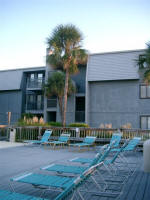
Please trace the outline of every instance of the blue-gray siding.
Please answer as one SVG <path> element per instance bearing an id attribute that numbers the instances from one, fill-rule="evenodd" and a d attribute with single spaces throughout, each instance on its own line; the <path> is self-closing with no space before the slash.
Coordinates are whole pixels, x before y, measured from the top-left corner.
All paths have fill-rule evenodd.
<path id="1" fill-rule="evenodd" d="M 129 80 L 125 81 L 117 81 L 95 82 L 89 82 L 89 90 L 90 92 L 88 97 L 89 99 L 89 110 L 87 114 L 89 115 L 89 122 L 92 127 L 99 127 L 101 123 L 102 124 L 112 124 L 113 128 L 118 128 L 123 125 L 129 123 L 131 124 L 133 128 L 139 128 L 140 126 L 140 115 L 145 114 L 149 114 L 150 116 L 150 103 L 149 99 L 140 99 L 139 96 L 139 81 L 137 80 L 133 80 L 127 81 Z"/>
<path id="2" fill-rule="evenodd" d="M 140 54 L 143 54 L 144 50 L 137 50 L 133 51 L 115 52 L 100 54 L 92 54 L 90 55 L 88 60 L 87 75 L 87 80 L 90 81 L 101 81 L 108 80 L 108 81 L 112 80 L 137 79 L 139 78 L 137 62 L 138 58 Z"/>
<path id="3" fill-rule="evenodd" d="M 22 74 L 22 70 L 10 70 L 6 71 L 0 71 L 0 91 L 11 90 L 17 90 L 21 88 Z"/>
<path id="4" fill-rule="evenodd" d="M 22 80 L 23 76 L 23 72 L 33 72 L 45 70 L 45 67 L 34 67 L 32 68 L 26 68 L 10 70 L 4 70 L 0 71 L 0 91 L 11 90 L 17 90 L 21 89 Z"/>
<path id="5" fill-rule="evenodd" d="M 20 91 L 3 91 L 5 92 L 0 92 L 0 124 L 7 124 L 7 120 L 8 120 L 7 116 L 7 112 L 11 112 L 11 124 L 15 123 L 20 118 L 22 109 L 22 92 Z"/>

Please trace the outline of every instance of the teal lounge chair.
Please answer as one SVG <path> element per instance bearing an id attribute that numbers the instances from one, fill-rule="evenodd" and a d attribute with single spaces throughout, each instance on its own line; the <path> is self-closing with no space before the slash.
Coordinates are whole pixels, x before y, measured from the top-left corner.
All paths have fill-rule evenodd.
<path id="1" fill-rule="evenodd" d="M 59 173 L 65 173 L 80 174 L 82 173 L 90 167 L 98 163 L 99 162 L 103 162 L 105 160 L 109 153 L 111 149 L 109 146 L 103 153 L 104 154 L 100 153 L 97 153 L 95 157 L 92 161 L 89 166 L 85 167 L 81 166 L 72 166 L 68 165 L 56 164 L 52 164 L 41 168 L 41 169 L 49 171 L 51 171 Z"/>
<path id="2" fill-rule="evenodd" d="M 122 133 L 118 132 L 119 133 L 115 132 L 117 133 L 113 133 L 112 137 L 109 144 L 107 144 L 99 147 L 103 149 L 104 149 L 108 147 L 108 146 L 112 144 L 113 141 L 113 146 L 114 148 L 118 148 L 119 147 L 122 135 Z M 114 141 L 115 141 L 115 142 L 114 143 Z"/>
<path id="3" fill-rule="evenodd" d="M 70 185 L 75 179 L 76 178 L 65 177 L 49 175 L 42 174 L 30 173 L 26 173 L 28 174 L 23 174 L 19 176 L 12 178 L 9 180 L 23 183 L 33 184 L 32 185 L 37 187 L 44 186 L 48 188 L 51 187 L 56 188 L 60 188 L 64 189 L 68 187 L 68 185 Z"/>
<path id="4" fill-rule="evenodd" d="M 130 140 L 128 144 L 123 150 L 123 152 L 131 151 L 135 150 L 135 148 L 139 143 L 141 141 L 141 137 L 134 137 L 134 138 Z M 113 152 L 120 151 L 120 149 L 116 148 L 115 148 L 111 150 Z"/>
<path id="5" fill-rule="evenodd" d="M 140 142 L 141 141 L 141 137 L 135 137 L 129 141 L 127 145 L 123 150 L 122 152 L 123 152 L 120 157 L 121 161 L 121 163 L 122 163 L 126 164 L 132 173 L 134 173 L 136 168 L 135 167 L 137 166 L 137 162 L 132 162 L 134 161 L 129 162 L 126 158 L 125 153 L 129 152 L 133 152 L 135 151 L 137 146 Z M 114 149 L 112 149 L 111 152 L 117 152 L 121 150 L 117 148 L 116 148 Z M 134 170 L 133 171 L 131 166 L 133 166 Z M 136 156 L 135 157 L 136 159 Z M 138 158 L 137 159 L 138 161 Z"/>
<path id="6" fill-rule="evenodd" d="M 82 147 L 89 147 L 94 145 L 96 138 L 97 137 L 89 136 L 85 136 L 87 137 L 83 140 L 84 141 L 80 143 L 70 144 L 69 145 L 74 147 L 78 147 L 80 151 L 81 146 Z"/>
<path id="7" fill-rule="evenodd" d="M 127 146 L 128 145 L 128 141 L 127 141 L 120 147 L 122 148 L 119 148 L 117 152 L 115 152 L 114 156 L 111 156 L 113 157 L 104 161 L 104 166 L 109 166 L 115 163 L 116 159 L 120 157 L 119 156 L 124 150 Z M 112 148 L 110 151 L 111 151 L 114 149 Z"/>
<path id="8" fill-rule="evenodd" d="M 5 190 L 0 190 L 0 199 L 3 200 L 49 200 L 47 199 L 38 197 L 34 197 L 29 195 L 22 194 L 14 192 L 12 192 Z"/>
<path id="9" fill-rule="evenodd" d="M 55 176 L 51 176 L 40 174 L 35 174 L 31 173 L 22 175 L 11 179 L 11 181 L 15 181 L 19 182 L 32 184 L 32 185 L 36 187 L 45 186 L 48 188 L 46 189 L 54 190 L 51 188 L 59 188 L 60 193 L 56 198 L 55 196 L 54 200 L 60 200 L 64 199 L 70 195 L 73 194 L 73 196 L 69 198 L 73 200 L 76 193 L 78 194 L 76 195 L 82 197 L 82 200 L 86 200 L 85 199 L 82 195 L 78 189 L 78 188 L 82 183 L 83 185 L 85 181 L 91 177 L 90 183 L 92 180 L 94 185 L 95 184 L 98 184 L 94 181 L 93 181 L 94 179 L 93 175 L 98 168 L 102 166 L 103 162 L 100 162 L 96 164 L 90 167 L 78 176 L 76 177 L 71 177 Z M 110 194 L 97 191 L 99 195 L 110 196 Z M 118 194 L 112 193 L 112 194 L 113 196 Z M 11 198 L 8 200 L 14 200 L 13 198 L 11 199 Z M 96 186 L 100 189 L 98 185 Z"/>
<path id="10" fill-rule="evenodd" d="M 108 148 L 108 147 L 113 145 L 113 147 L 118 147 L 119 146 L 122 135 L 121 133 L 114 133 L 112 136 L 112 137 L 109 144 L 105 145 L 100 147 L 99 150 L 100 152 Z M 77 157 L 69 160 L 72 162 L 78 162 L 83 164 L 90 163 L 93 161 L 93 158 L 81 158 Z"/>
<path id="11" fill-rule="evenodd" d="M 55 178 L 44 180 L 42 176 L 41 178 L 41 182 L 45 182 L 44 186 L 45 185 L 52 185 L 55 187 L 59 186 L 58 187 L 60 188 L 60 193 L 52 200 L 61 200 L 69 197 L 73 200 L 76 195 L 82 197 L 82 200 L 86 200 L 85 199 L 80 192 L 78 188 L 88 179 L 92 176 L 97 169 L 97 168 L 101 167 L 102 163 L 103 162 L 101 162 L 89 168 L 77 177 L 75 178 L 68 178 L 59 176 L 58 175 L 57 180 L 55 176 L 52 176 Z M 39 197 L 33 197 L 28 195 L 16 193 L 17 192 L 12 192 L 4 190 L 0 190 L 0 199 L 3 200 L 47 200 L 47 199 Z M 35 180 L 37 181 L 33 181 L 31 177 L 30 176 L 29 181 L 27 181 L 28 177 L 27 175 L 25 176 L 26 175 L 22 176 L 22 177 L 14 179 L 14 181 L 24 182 L 26 183 L 27 182 L 29 183 L 36 182 L 36 184 L 35 186 L 39 185 L 39 181 L 40 179 L 39 177 Z M 64 182 L 64 186 L 62 188 L 62 186 Z M 101 193 L 102 196 L 105 193 Z M 112 194 L 113 196 L 117 194 Z M 21 179 L 24 179 L 24 180 L 21 181 Z M 100 192 L 97 193 L 100 194 Z M 51 183 L 53 182 L 54 184 Z M 50 177 L 52 177 L 51 175 Z M 25 179 L 26 178 L 26 181 Z M 106 193 L 105 194 L 106 196 Z"/>
<path id="12" fill-rule="evenodd" d="M 103 162 L 100 162 L 92 166 L 86 170 L 79 176 L 77 176 L 73 182 L 61 193 L 55 198 L 55 200 L 59 200 L 66 199 L 69 195 L 69 199 L 73 200 L 76 199 L 81 198 L 79 199 L 85 200 L 87 199 L 86 197 L 82 195 L 82 191 L 91 196 L 91 197 L 91 198 L 88 198 L 88 199 L 92 199 L 92 197 L 92 195 L 97 195 L 107 197 L 113 197 L 113 198 L 117 197 L 119 193 L 110 193 L 102 192 L 100 191 L 101 187 L 98 185 L 93 176 L 93 175 L 97 170 L 99 168 L 103 165 Z M 85 191 L 78 188 L 87 181 L 90 181 L 88 180 L 89 178 L 91 183 L 92 181 L 97 188 L 98 188 L 98 192 L 94 192 L 89 189 L 88 192 L 86 189 Z"/>
<path id="13" fill-rule="evenodd" d="M 58 141 L 49 141 L 45 142 L 45 144 L 49 144 L 55 148 L 55 146 L 60 145 L 60 146 L 64 146 L 64 145 L 68 144 L 70 136 L 70 134 L 68 133 L 62 133 L 60 137 L 59 136 Z"/>
<path id="14" fill-rule="evenodd" d="M 112 144 L 112 142 L 114 142 L 113 144 L 113 147 L 118 147 L 120 145 L 121 137 L 122 137 L 122 133 L 119 132 L 119 133 L 113 133 L 111 140 L 110 140 L 110 144 L 109 145 Z M 115 141 L 115 142 L 114 141 Z"/>
<path id="15" fill-rule="evenodd" d="M 125 148 L 127 145 L 127 141 L 126 141 L 119 150 L 120 151 L 115 152 L 115 154 L 108 159 L 105 159 L 103 162 L 102 167 L 103 165 L 105 169 L 105 173 L 103 173 L 103 169 L 101 167 L 99 170 L 101 178 L 101 180 L 96 183 L 99 184 L 105 183 L 105 187 L 104 190 L 107 194 L 107 192 L 109 189 L 113 191 L 117 191 L 121 194 L 123 190 L 122 189 L 124 185 L 125 181 L 127 181 L 129 176 L 129 174 L 124 174 L 116 164 L 116 161 L 119 156 Z M 115 187 L 111 187 L 114 186 L 115 184 Z"/>
<path id="16" fill-rule="evenodd" d="M 48 142 L 49 139 L 52 133 L 52 130 L 46 130 L 43 135 L 41 139 L 42 140 L 26 140 L 22 141 L 25 143 L 32 144 L 43 144 L 47 142 Z"/>

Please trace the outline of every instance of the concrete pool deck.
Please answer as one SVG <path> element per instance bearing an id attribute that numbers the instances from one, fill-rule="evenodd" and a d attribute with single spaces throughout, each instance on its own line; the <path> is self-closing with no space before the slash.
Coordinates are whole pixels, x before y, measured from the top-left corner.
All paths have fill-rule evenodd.
<path id="1" fill-rule="evenodd" d="M 34 196 L 39 197 L 41 193 L 40 189 L 32 187 L 30 184 L 18 183 L 11 182 L 10 179 L 11 178 L 22 173 L 27 172 L 43 173 L 49 175 L 51 174 L 56 175 L 55 173 L 49 173 L 39 168 L 53 163 L 64 163 L 72 165 L 73 164 L 67 160 L 77 157 L 84 157 L 89 158 L 94 156 L 96 152 L 94 151 L 85 151 L 81 153 L 72 150 L 67 148 L 54 150 L 54 149 L 48 147 L 38 146 L 25 146 L 21 143 L 16 143 L 0 142 L 1 147 L 0 150 L 0 189 L 5 190 L 11 190 L 10 185 L 12 183 L 16 192 L 30 195 Z M 137 168 L 135 174 L 129 178 L 124 187 L 123 192 L 119 199 L 120 200 L 150 200 L 150 173 L 144 173 L 142 164 L 143 160 L 142 152 L 138 152 L 137 155 L 140 164 Z M 85 200 L 109 200 L 113 198 L 102 197 L 98 196 L 86 196 Z M 46 191 L 46 192 L 44 197 L 48 199 L 55 199 L 56 195 L 56 191 Z M 133 155 L 128 155 L 127 158 L 131 161 L 135 161 L 135 154 Z M 77 200 L 81 198 L 77 198 Z"/>
<path id="2" fill-rule="evenodd" d="M 10 142 L 4 141 L 0 141 L 0 149 L 5 148 L 16 147 L 25 145 L 22 143 Z"/>

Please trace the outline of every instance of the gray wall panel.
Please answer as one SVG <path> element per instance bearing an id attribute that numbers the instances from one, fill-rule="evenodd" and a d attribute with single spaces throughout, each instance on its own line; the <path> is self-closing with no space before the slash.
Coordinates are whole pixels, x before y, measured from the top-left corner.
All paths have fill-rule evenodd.
<path id="1" fill-rule="evenodd" d="M 133 128 L 135 128 L 139 127 L 139 119 L 138 121 L 139 115 L 139 82 L 134 80 L 132 81 L 120 81 L 98 82 L 90 82 L 89 86 L 90 90 L 89 101 L 90 101 L 89 112 L 88 114 L 90 118 L 89 120 L 90 126 L 97 127 L 102 123 L 106 124 L 111 123 L 114 128 L 117 128 L 127 123 L 131 123 Z"/>
<path id="2" fill-rule="evenodd" d="M 21 115 L 22 105 L 21 106 L 22 100 L 22 92 L 20 91 L 3 91 L 5 92 L 0 92 L 0 111 L 1 119 L 0 124 L 6 124 L 7 122 L 7 114 L 5 113 L 9 112 L 13 113 L 11 115 L 11 122 L 12 124 L 16 122 Z"/>
<path id="3" fill-rule="evenodd" d="M 121 126 L 126 124 L 129 123 L 132 125 L 132 128 L 137 128 L 137 127 L 139 123 L 139 117 L 138 113 L 131 113 L 133 112 L 129 113 L 109 112 L 102 113 L 98 112 L 96 113 L 90 113 L 90 126 L 93 127 L 100 127 L 101 124 L 105 125 L 108 124 L 112 124 L 112 127 L 115 128 L 120 128 Z"/>
<path id="4" fill-rule="evenodd" d="M 9 71 L 0 71 L 0 90 L 4 91 L 5 90 L 17 90 L 21 88 L 22 74 L 22 70 L 11 70 Z"/>
<path id="5" fill-rule="evenodd" d="M 133 79 L 137 79 L 139 78 L 137 62 L 136 60 L 137 60 L 140 54 L 143 54 L 144 50 L 134 50 L 132 51 L 112 52 L 109 53 L 93 54 L 90 55 L 88 61 L 88 73 L 87 80 L 90 81 L 95 81 L 112 80 L 116 80 Z"/>

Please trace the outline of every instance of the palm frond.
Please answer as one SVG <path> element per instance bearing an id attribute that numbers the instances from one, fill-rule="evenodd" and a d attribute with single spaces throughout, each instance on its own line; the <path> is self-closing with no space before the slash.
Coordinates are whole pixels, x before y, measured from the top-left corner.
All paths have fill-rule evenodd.
<path id="1" fill-rule="evenodd" d="M 47 97 L 49 97 L 55 95 L 55 96 L 59 96 L 63 97 L 64 93 L 65 79 L 65 74 L 62 72 L 54 72 L 48 79 L 46 84 L 44 86 L 45 93 Z M 68 86 L 69 90 L 68 88 L 68 94 L 70 94 L 76 91 L 75 86 L 70 78 L 69 79 Z"/>
<path id="2" fill-rule="evenodd" d="M 72 66 L 72 63 L 70 66 L 70 63 L 74 62 L 76 59 L 76 64 L 81 63 L 82 63 L 83 59 L 85 64 L 87 59 L 86 56 L 86 51 L 82 49 L 81 48 L 82 39 L 82 35 L 80 31 L 74 25 L 70 24 L 66 25 L 60 25 L 55 28 L 52 34 L 47 40 L 48 47 L 52 54 L 47 57 L 47 62 L 53 66 L 55 69 L 57 65 L 62 66 L 66 69 L 66 67 Z"/>

